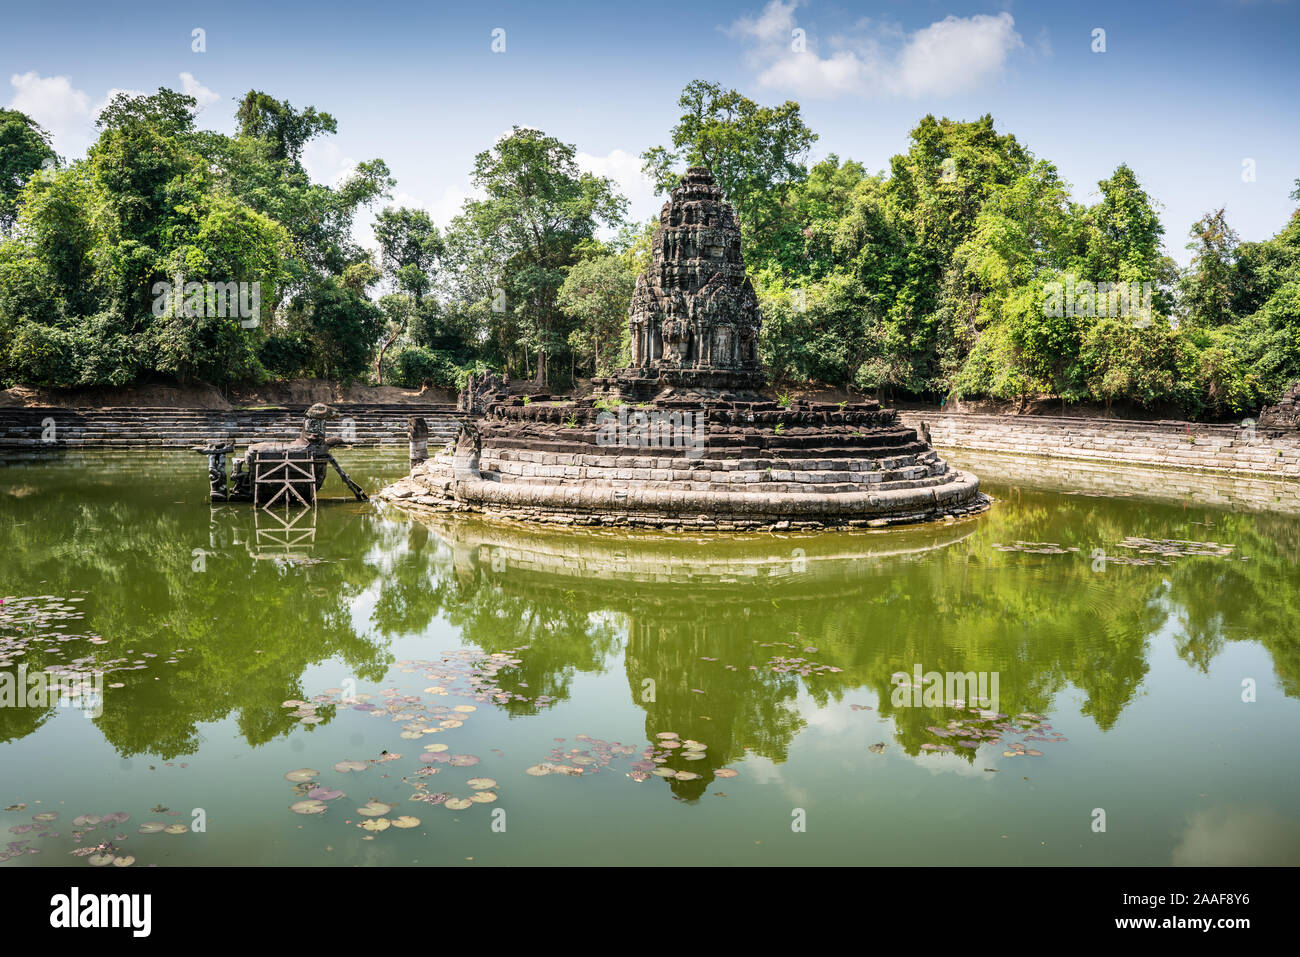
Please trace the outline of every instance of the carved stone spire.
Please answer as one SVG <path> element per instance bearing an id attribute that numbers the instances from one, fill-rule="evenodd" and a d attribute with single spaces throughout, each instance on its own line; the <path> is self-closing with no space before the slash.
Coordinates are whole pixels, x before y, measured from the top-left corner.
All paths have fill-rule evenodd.
<path id="1" fill-rule="evenodd" d="M 690 167 L 663 207 L 653 239 L 653 258 L 649 269 L 638 278 L 629 311 L 632 346 L 632 365 L 615 378 L 625 387 L 653 382 L 662 389 L 709 393 L 723 391 L 753 392 L 761 388 L 764 380 L 756 351 L 761 320 L 756 295 L 745 271 L 737 216 L 706 167 Z"/>

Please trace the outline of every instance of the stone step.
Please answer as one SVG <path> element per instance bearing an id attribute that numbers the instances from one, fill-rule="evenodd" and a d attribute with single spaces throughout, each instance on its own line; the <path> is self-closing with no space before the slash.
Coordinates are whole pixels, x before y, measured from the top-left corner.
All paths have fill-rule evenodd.
<path id="1" fill-rule="evenodd" d="M 286 440 L 296 436 L 302 424 L 302 410 L 285 409 L 228 411 L 213 410 L 103 409 L 0 409 L 0 447 L 36 447 L 175 448 L 206 444 L 213 439 L 234 441 L 238 446 L 267 440 Z M 400 445 L 407 441 L 407 417 L 420 414 L 430 427 L 430 444 L 440 447 L 458 436 L 461 420 L 441 407 L 335 407 L 342 415 L 331 423 L 330 434 L 340 434 L 344 422 L 350 427 L 350 446 Z M 42 441 L 51 422 L 55 442 Z"/>

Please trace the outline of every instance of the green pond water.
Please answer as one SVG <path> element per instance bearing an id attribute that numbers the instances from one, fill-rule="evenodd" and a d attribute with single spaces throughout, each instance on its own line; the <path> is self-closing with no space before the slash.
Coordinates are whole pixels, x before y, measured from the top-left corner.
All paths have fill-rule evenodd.
<path id="1" fill-rule="evenodd" d="M 0 462 L 0 672 L 102 671 L 102 697 L 83 710 L 46 699 L 0 706 L 0 867 L 90 864 L 73 850 L 112 841 L 108 855 L 143 865 L 680 864 L 1300 864 L 1300 516 L 1234 502 L 1232 482 L 1220 482 L 1210 506 L 1196 496 L 1148 497 L 1166 481 L 1156 472 L 1130 474 L 1125 492 L 1108 469 L 1097 483 L 990 458 L 973 463 L 996 502 L 982 517 L 920 528 L 811 536 L 760 534 L 727 539 L 539 530 L 452 517 L 419 522 L 390 507 L 350 501 L 332 474 L 319 509 L 286 518 L 241 506 L 209 507 L 204 461 L 191 453 L 70 453 Z M 898 690 L 893 675 L 919 671 L 985 675 L 988 703 Z M 340 457 L 353 476 L 372 490 L 406 472 L 405 455 L 350 450 Z M 1143 551 L 1141 540 L 1206 543 Z M 187 826 L 181 833 L 139 833 L 149 824 Z M 299 768 L 320 772 L 297 786 L 284 775 Z M 379 819 L 413 826 L 366 830 L 357 824 Z M 301 801 L 319 801 L 324 813 L 292 813 Z M 357 812 L 372 800 L 388 806 L 369 818 Z"/>

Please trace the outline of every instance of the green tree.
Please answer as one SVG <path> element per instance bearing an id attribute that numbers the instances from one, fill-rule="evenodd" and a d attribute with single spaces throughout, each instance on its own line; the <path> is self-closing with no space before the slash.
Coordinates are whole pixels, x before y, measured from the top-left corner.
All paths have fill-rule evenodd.
<path id="1" fill-rule="evenodd" d="M 437 268 L 446 248 L 439 232 L 425 210 L 391 207 L 379 212 L 374 226 L 384 276 L 398 292 L 383 299 L 380 304 L 387 318 L 386 334 L 377 352 L 374 368 L 377 382 L 382 385 L 384 357 L 390 347 L 407 333 L 412 318 L 426 309 L 425 297 L 435 281 Z"/>
<path id="2" fill-rule="evenodd" d="M 1190 266 L 1180 281 L 1181 302 L 1184 321 L 1206 328 L 1214 328 L 1231 322 L 1235 318 L 1231 307 L 1240 294 L 1236 287 L 1239 274 L 1235 254 L 1239 243 L 1237 234 L 1227 225 L 1225 209 L 1221 208 L 1204 216 L 1192 225 L 1189 235 L 1194 240 L 1185 247 L 1193 253 Z"/>
<path id="3" fill-rule="evenodd" d="M 517 323 L 518 343 L 535 357 L 535 379 L 540 384 L 548 384 L 550 357 L 567 349 L 567 331 L 557 297 L 567 268 L 577 259 L 579 248 L 593 239 L 600 224 L 619 225 L 627 204 L 609 179 L 578 171 L 575 148 L 534 129 L 516 127 L 491 148 L 476 155 L 472 180 L 487 198 L 467 201 L 452 228 L 470 274 L 478 278 L 478 295 L 486 294 L 488 308 L 509 312 Z"/>
<path id="4" fill-rule="evenodd" d="M 652 178 L 660 192 L 667 192 L 677 184 L 685 167 L 698 165 L 707 166 L 735 209 L 742 225 L 746 257 L 755 258 L 775 254 L 789 190 L 808 176 L 804 160 L 817 137 L 802 120 L 799 104 L 789 100 L 775 107 L 763 107 L 734 90 L 725 90 L 718 84 L 697 79 L 687 84 L 677 102 L 682 113 L 671 133 L 672 147 L 655 146 L 642 153 L 645 173 Z"/>
<path id="5" fill-rule="evenodd" d="M 271 158 L 297 164 L 307 142 L 322 134 L 337 132 L 337 122 L 333 116 L 310 107 L 301 111 L 295 110 L 287 100 L 280 101 L 261 91 L 250 90 L 242 100 L 236 114 L 240 135 L 262 140 L 271 144 Z"/>
<path id="6" fill-rule="evenodd" d="M 53 165 L 59 160 L 52 147 L 49 133 L 23 112 L 0 108 L 0 232 L 8 232 L 16 222 L 19 193 L 32 175 L 44 165 Z"/>
<path id="7" fill-rule="evenodd" d="M 633 256 L 626 253 L 598 255 L 579 261 L 570 268 L 557 296 L 560 309 L 576 324 L 569 337 L 572 350 L 595 375 L 607 375 L 621 366 L 621 345 L 627 323 L 628 307 L 636 282 L 637 264 Z"/>

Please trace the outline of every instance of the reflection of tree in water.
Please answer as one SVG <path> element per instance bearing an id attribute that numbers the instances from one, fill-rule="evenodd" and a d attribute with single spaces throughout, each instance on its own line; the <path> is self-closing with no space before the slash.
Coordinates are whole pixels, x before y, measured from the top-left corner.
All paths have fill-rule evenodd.
<path id="1" fill-rule="evenodd" d="M 614 540 L 451 520 L 433 522 L 448 544 L 469 610 L 448 618 L 466 622 L 466 637 L 512 648 L 512 634 L 526 635 L 531 674 L 580 666 L 581 623 L 600 611 L 617 613 L 628 621 L 626 664 L 630 699 L 645 710 L 647 741 L 666 730 L 708 744 L 709 760 L 668 764 L 705 775 L 700 781 L 669 781 L 681 798 L 704 793 L 710 770 L 753 752 L 779 762 L 803 724 L 795 703 L 800 690 L 819 705 L 851 700 L 856 691 L 873 691 L 883 715 L 894 720 L 896 739 L 910 755 L 937 738 L 926 729 L 970 714 L 946 708 L 893 706 L 891 675 L 900 672 L 998 673 L 1001 712 L 1050 713 L 1060 693 L 1073 685 L 1082 694 L 1081 714 L 1109 730 L 1146 679 L 1148 641 L 1175 616 L 1180 654 L 1203 668 L 1226 640 L 1257 639 L 1269 647 L 1288 694 L 1295 689 L 1298 592 L 1290 578 L 1297 552 L 1296 520 L 1263 515 L 1210 513 L 1217 524 L 1206 533 L 1176 506 L 1016 492 L 1013 501 L 927 545 L 912 534 L 892 538 L 836 536 L 789 540 L 785 545 Z M 1109 549 L 1128 536 L 1230 542 L 1249 562 L 1188 557 L 1166 566 L 1111 565 L 1094 572 L 1092 549 Z M 803 677 L 772 672 L 770 658 L 796 656 L 842 669 Z M 999 551 L 991 545 L 1018 541 L 1057 543 L 1079 549 L 1059 556 Z M 804 570 L 792 570 L 788 556 L 796 545 L 810 549 Z M 552 636 L 541 640 L 537 629 L 509 631 L 540 619 Z M 567 607 L 580 613 L 567 627 L 563 623 Z M 654 680 L 653 700 L 646 695 L 646 679 Z"/>
<path id="2" fill-rule="evenodd" d="M 29 651 L 29 670 L 91 653 L 101 659 L 155 653 L 146 670 L 110 673 L 104 682 L 124 681 L 126 688 L 105 690 L 104 710 L 94 723 L 121 755 L 151 753 L 166 759 L 195 752 L 199 743 L 197 725 L 235 715 L 241 734 L 254 746 L 300 726 L 280 707 L 284 699 L 304 696 L 300 678 L 307 667 L 337 656 L 363 677 L 378 680 L 386 672 L 389 655 L 354 631 L 349 602 L 372 584 L 379 570 L 359 561 L 326 562 L 305 567 L 280 566 L 251 559 L 243 540 L 253 537 L 252 511 L 228 512 L 225 527 L 211 529 L 208 505 L 167 504 L 180 497 L 167 475 L 140 476 L 138 484 L 92 478 L 68 490 L 66 472 L 53 469 L 17 507 L 0 494 L 0 553 L 6 554 L 5 594 L 85 594 L 86 623 L 68 629 L 69 633 L 89 630 L 110 639 L 106 645 L 65 642 L 66 658 L 46 658 Z M 371 537 L 366 520 L 350 521 L 336 509 L 321 507 L 326 521 L 337 511 L 334 527 L 360 554 Z M 0 713 L 0 733 L 18 732 L 31 715 Z M 194 571 L 195 549 L 204 549 L 203 571 Z M 178 649 L 186 649 L 175 666 L 162 663 Z"/>
<path id="3" fill-rule="evenodd" d="M 803 724 L 796 702 L 801 693 L 820 705 L 878 699 L 902 747 L 913 755 L 954 712 L 935 708 L 893 708 L 889 675 L 899 671 L 999 672 L 1002 711 L 1049 713 L 1069 685 L 1083 694 L 1082 710 L 1099 728 L 1110 729 L 1146 679 L 1148 638 L 1166 627 L 1187 664 L 1204 670 L 1228 641 L 1255 640 L 1268 649 L 1286 694 L 1300 697 L 1300 591 L 1295 584 L 1300 522 L 1288 517 L 1012 491 L 974 523 L 871 534 L 802 537 L 742 536 L 737 540 L 567 534 L 446 519 L 431 526 L 362 508 L 321 507 L 314 565 L 287 566 L 251 559 L 252 518 L 235 512 L 212 528 L 207 507 L 173 506 L 172 477 L 113 479 L 39 472 L 16 483 L 0 471 L 0 553 L 6 556 L 0 594 L 87 594 L 85 628 L 111 638 L 95 655 L 158 654 L 146 670 L 125 673 L 96 724 L 119 752 L 169 758 L 196 750 L 198 724 L 235 715 L 242 735 L 254 746 L 299 727 L 280 702 L 310 695 L 300 684 L 305 668 L 337 656 L 366 681 L 382 679 L 390 660 L 383 639 L 437 633 L 440 621 L 487 653 L 529 646 L 520 668 L 502 673 L 501 686 L 529 699 L 501 706 L 514 715 L 537 713 L 536 697 L 566 698 L 576 674 L 603 672 L 622 650 L 631 702 L 645 711 L 647 741 L 663 730 L 707 743 L 709 759 L 668 765 L 704 774 L 700 781 L 670 781 L 677 797 L 693 798 L 709 787 L 710 771 L 753 753 L 781 762 Z M 1229 542 L 1250 561 L 1184 558 L 1165 566 L 1091 568 L 1090 551 L 1135 536 Z M 24 738 L 49 716 L 38 709 L 2 709 L 0 739 Z M 798 656 L 843 669 L 806 677 L 772 672 L 773 655 Z M 999 552 L 990 546 L 1019 540 L 1076 546 L 1081 551 L 1057 556 Z M 370 624 L 380 641 L 357 634 L 353 603 L 373 599 Z M 195 548 L 210 548 L 204 572 L 191 571 Z M 177 649 L 187 649 L 176 666 L 161 663 Z M 656 682 L 653 701 L 643 697 L 645 679 Z M 29 669 L 51 663 L 32 650 Z"/>
<path id="4" fill-rule="evenodd" d="M 674 602 L 635 613 L 625 661 L 631 698 L 646 711 L 646 740 L 655 741 L 658 732 L 676 732 L 682 740 L 693 739 L 708 745 L 706 761 L 686 761 L 678 751 L 672 753 L 665 767 L 701 773 L 699 780 L 667 780 L 674 794 L 685 799 L 699 798 L 714 779 L 713 770 L 741 758 L 749 751 L 780 763 L 786 759 L 789 744 L 805 723 L 795 706 L 799 679 L 765 670 L 762 650 L 744 638 L 750 627 L 749 608 L 704 600 L 698 605 L 678 599 Z"/>
<path id="5" fill-rule="evenodd" d="M 1293 517 L 1267 514 L 1212 513 L 1213 527 L 1202 527 L 1207 539 L 1236 546 L 1233 561 L 1182 560 L 1166 570 L 1170 583 L 1165 597 L 1178 625 L 1175 639 L 1179 656 L 1204 673 L 1228 640 L 1254 640 L 1266 647 L 1285 694 L 1300 698 L 1300 589 L 1296 585 L 1300 563 L 1300 522 Z"/>
<path id="6" fill-rule="evenodd" d="M 425 633 L 439 616 L 460 632 L 461 639 L 489 653 L 506 652 L 529 645 L 521 664 L 498 676 L 498 687 L 530 700 L 510 699 L 500 706 L 513 715 L 536 714 L 538 697 L 560 700 L 567 698 L 573 677 L 578 673 L 604 673 L 609 658 L 621 649 L 621 628 L 605 614 L 600 602 L 580 599 L 572 589 L 552 589 L 544 597 L 513 576 L 494 573 L 491 558 L 476 548 L 455 549 L 433 537 L 422 524 L 411 522 L 403 559 L 386 572 L 371 621 L 377 631 L 386 636 Z"/>

